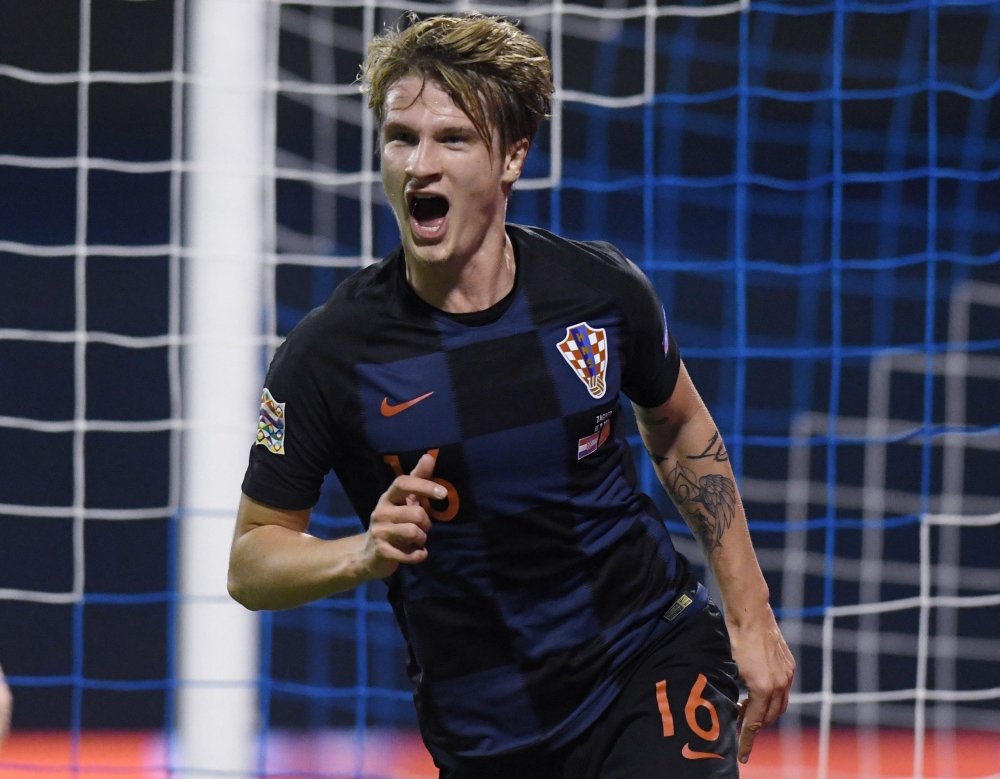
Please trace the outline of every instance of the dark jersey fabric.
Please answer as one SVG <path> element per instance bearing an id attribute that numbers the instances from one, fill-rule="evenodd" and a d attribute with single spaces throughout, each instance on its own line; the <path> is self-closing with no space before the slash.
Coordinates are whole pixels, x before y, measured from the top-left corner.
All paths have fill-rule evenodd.
<path id="1" fill-rule="evenodd" d="M 402 249 L 344 281 L 326 304 L 308 315 L 277 351 L 265 383 L 275 402 L 284 404 L 284 454 L 253 445 L 242 491 L 252 499 L 281 509 L 306 509 L 316 503 L 324 476 L 332 467 L 364 524 L 398 472 L 409 472 L 423 453 L 436 450 L 435 478 L 449 487 L 449 499 L 427 504 L 432 521 L 425 563 L 401 566 L 389 581 L 389 598 L 409 649 L 409 670 L 423 736 L 435 757 L 494 755 L 541 743 L 557 746 L 582 733 L 616 697 L 622 671 L 646 641 L 667 624 L 660 617 L 692 580 L 688 563 L 676 553 L 653 501 L 639 492 L 619 409 L 620 392 L 641 406 L 654 407 L 670 398 L 681 360 L 653 288 L 639 269 L 608 244 L 571 242 L 539 229 L 508 226 L 518 266 L 513 291 L 489 310 L 465 315 L 448 315 L 423 302 L 406 282 Z M 558 346 L 582 325 L 604 342 L 605 392 L 592 391 Z"/>

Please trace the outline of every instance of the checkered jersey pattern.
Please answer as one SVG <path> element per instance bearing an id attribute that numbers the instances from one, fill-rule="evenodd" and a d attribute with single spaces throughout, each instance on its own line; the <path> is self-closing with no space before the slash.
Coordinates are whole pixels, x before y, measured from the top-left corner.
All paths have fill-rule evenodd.
<path id="1" fill-rule="evenodd" d="M 425 504 L 432 523 L 423 564 L 401 566 L 389 581 L 389 598 L 410 651 L 410 672 L 422 733 L 433 755 L 446 765 L 458 757 L 493 755 L 540 743 L 563 744 L 590 725 L 618 693 L 617 674 L 664 623 L 661 617 L 682 588 L 692 587 L 688 564 L 676 554 L 652 501 L 640 494 L 620 418 L 620 392 L 646 407 L 661 404 L 671 394 L 680 364 L 676 347 L 663 354 L 664 322 L 660 305 L 646 278 L 610 246 L 569 242 L 540 230 L 508 226 L 519 268 L 513 291 L 491 310 L 450 316 L 425 304 L 406 283 L 401 251 L 344 282 L 327 305 L 309 315 L 278 352 L 265 382 L 272 397 L 286 406 L 284 455 L 254 445 L 242 490 L 253 499 L 279 508 L 300 509 L 315 504 L 324 475 L 333 467 L 364 523 L 396 475 L 409 472 L 425 452 L 435 456 L 434 478 L 447 488 L 448 498 Z M 581 444 L 609 426 L 612 430 L 581 458 Z M 580 359 L 571 364 L 563 344 L 569 337 Z M 588 381 L 600 376 L 604 389 L 596 395 Z"/>

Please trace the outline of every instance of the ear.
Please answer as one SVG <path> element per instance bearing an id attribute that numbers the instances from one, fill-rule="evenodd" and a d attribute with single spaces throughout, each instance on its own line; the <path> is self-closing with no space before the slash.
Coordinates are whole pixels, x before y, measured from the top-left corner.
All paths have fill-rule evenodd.
<path id="1" fill-rule="evenodd" d="M 518 180 L 522 172 L 523 168 L 530 146 L 528 139 L 521 139 L 513 144 L 508 150 L 504 157 L 502 174 L 501 179 L 504 184 L 511 185 Z"/>

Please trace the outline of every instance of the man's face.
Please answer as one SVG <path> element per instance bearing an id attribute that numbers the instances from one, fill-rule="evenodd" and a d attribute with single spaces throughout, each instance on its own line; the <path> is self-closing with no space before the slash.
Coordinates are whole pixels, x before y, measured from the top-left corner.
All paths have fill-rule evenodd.
<path id="1" fill-rule="evenodd" d="M 403 245 L 408 257 L 421 261 L 436 263 L 458 258 L 467 259 L 477 252 L 492 224 L 502 226 L 506 207 L 506 192 L 519 175 L 527 149 L 527 142 L 504 154 L 496 144 L 492 154 L 469 118 L 434 81 L 411 75 L 401 79 L 389 90 L 386 100 L 386 116 L 382 132 L 381 170 L 384 187 L 399 226 Z"/>

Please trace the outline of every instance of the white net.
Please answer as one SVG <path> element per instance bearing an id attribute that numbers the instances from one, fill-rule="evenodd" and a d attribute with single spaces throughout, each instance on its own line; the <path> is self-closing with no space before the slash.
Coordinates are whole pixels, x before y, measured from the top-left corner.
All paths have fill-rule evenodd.
<path id="1" fill-rule="evenodd" d="M 516 17 L 552 54 L 555 104 L 511 203 L 510 217 L 579 238 L 613 240 L 655 283 L 692 373 L 729 443 L 774 603 L 799 665 L 795 692 L 771 757 L 764 741 L 754 760 L 788 776 L 999 776 L 1000 768 L 986 746 L 1000 728 L 999 433 L 996 400 L 1000 395 L 1000 142 L 1000 4 L 730 3 L 512 3 L 269 2 L 264 62 L 263 99 L 263 344 L 270 350 L 349 273 L 384 256 L 398 236 L 380 188 L 373 121 L 354 83 L 367 40 L 409 10 L 425 15 L 469 8 Z M 175 695 L 176 518 L 182 498 L 181 265 L 229 261 L 183 248 L 182 184 L 201 169 L 185 159 L 186 27 L 192 9 L 182 0 L 82 0 L 71 24 L 64 9 L 39 1 L 36 21 L 12 3 L 0 6 L 0 28 L 22 31 L 0 44 L 0 116 L 0 202 L 0 265 L 13 290 L 0 317 L 0 367 L 9 395 L 0 424 L 10 445 L 0 457 L 0 549 L 0 653 L 19 700 L 19 727 L 67 727 L 72 747 L 65 765 L 80 765 L 82 736 L 90 727 L 171 727 Z M 264 619 L 260 687 L 264 735 L 287 727 L 321 735 L 303 742 L 278 736 L 261 740 L 258 769 L 360 776 L 365 771 L 404 776 L 408 752 L 385 734 L 414 726 L 400 639 L 376 584 L 350 596 Z M 317 509 L 316 532 L 333 535 L 360 527 L 332 478 Z M 699 560 L 696 544 L 674 523 L 678 549 Z M 660 495 L 650 468 L 640 468 L 645 490 Z"/>

